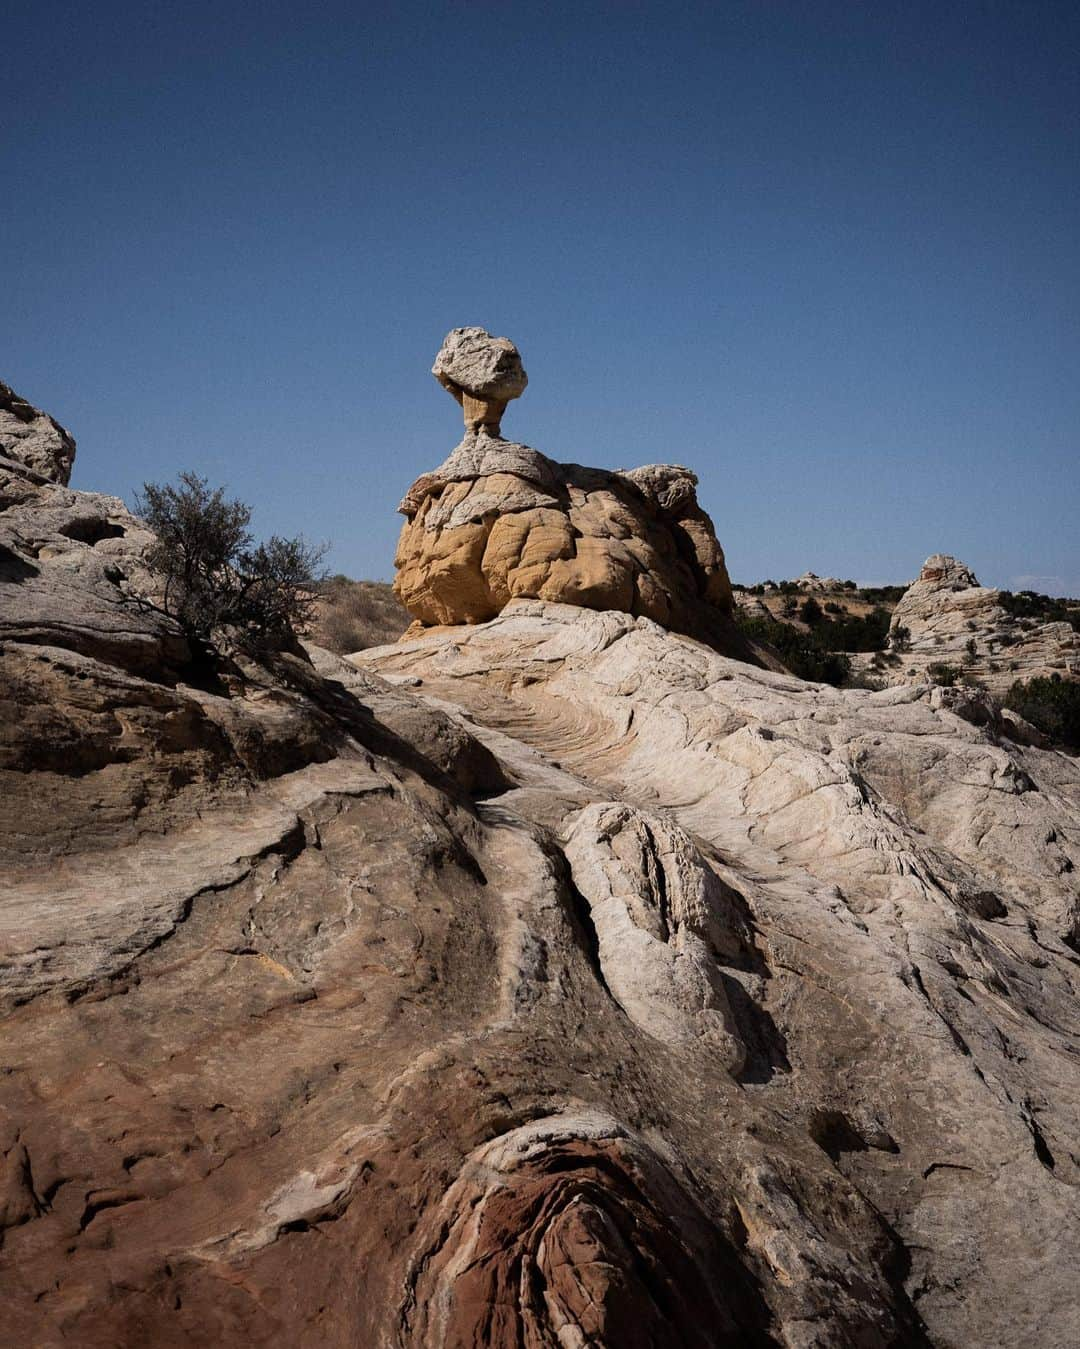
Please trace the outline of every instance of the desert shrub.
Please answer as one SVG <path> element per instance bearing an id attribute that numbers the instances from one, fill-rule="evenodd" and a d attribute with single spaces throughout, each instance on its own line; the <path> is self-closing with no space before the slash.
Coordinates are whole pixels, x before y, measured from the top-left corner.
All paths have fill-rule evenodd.
<path id="1" fill-rule="evenodd" d="M 339 654 L 348 654 L 365 648 L 395 642 L 410 624 L 410 616 L 398 600 L 391 586 L 384 582 L 354 581 L 342 574 L 331 578 L 320 587 L 317 607 L 311 623 L 311 636 L 315 642 Z"/>
<path id="2" fill-rule="evenodd" d="M 1080 750 L 1080 681 L 1064 679 L 1058 673 L 1046 677 L 1037 677 L 1026 682 L 1015 681 L 1004 699 L 1004 705 L 1017 713 L 1057 743 L 1075 752 Z"/>
<path id="3" fill-rule="evenodd" d="M 911 649 L 911 636 L 910 629 L 903 625 L 898 625 L 891 633 L 889 638 L 890 648 L 896 652 L 905 652 Z"/>
<path id="4" fill-rule="evenodd" d="M 868 587 L 861 589 L 861 598 L 870 604 L 896 604 L 905 592 L 906 587 L 901 585 L 889 585 L 878 587 Z"/>
<path id="5" fill-rule="evenodd" d="M 789 624 L 759 617 L 738 616 L 736 620 L 740 629 L 751 639 L 771 645 L 790 671 L 803 679 L 837 685 L 844 684 L 850 674 L 851 663 L 847 655 L 822 648 L 815 640 L 816 631 L 807 633 Z"/>
<path id="6" fill-rule="evenodd" d="M 1035 619 L 1045 622 L 1056 621 L 1068 622 L 1075 630 L 1080 631 L 1080 601 L 1054 598 L 1029 590 L 1018 592 L 999 591 L 999 603 L 1011 615 L 1018 618 Z"/>
<path id="7" fill-rule="evenodd" d="M 969 665 L 974 664 L 977 658 L 977 645 L 975 637 L 970 637 L 965 644 L 965 654 L 963 658 L 965 665 Z"/>
<path id="8" fill-rule="evenodd" d="M 844 607 L 834 601 L 827 601 L 824 606 L 825 612 L 831 614 L 844 614 L 848 611 Z"/>
<path id="9" fill-rule="evenodd" d="M 812 628 L 823 621 L 824 615 L 822 607 L 813 596 L 809 596 L 802 604 L 800 612 L 800 617 L 804 623 Z"/>
<path id="10" fill-rule="evenodd" d="M 843 686 L 849 688 L 858 688 L 873 691 L 880 691 L 885 685 L 883 681 L 874 677 L 872 672 L 864 673 L 852 670 L 843 682 Z"/>
<path id="11" fill-rule="evenodd" d="M 815 635 L 817 641 L 828 649 L 838 651 L 854 651 L 865 652 L 883 650 L 888 636 L 890 620 L 890 612 L 878 606 L 867 615 L 855 616 L 846 613 L 817 629 Z"/>
<path id="12" fill-rule="evenodd" d="M 248 529 L 252 511 L 245 503 L 227 498 L 223 488 L 210 489 L 207 480 L 192 472 L 181 473 L 176 484 L 145 483 L 135 505 L 136 513 L 157 538 L 147 554 L 147 564 L 163 579 L 162 606 L 193 640 L 204 644 L 219 640 L 249 650 L 261 650 L 286 643 L 309 616 L 314 603 L 313 587 L 320 579 L 319 567 L 325 549 L 307 544 L 302 538 L 272 538 L 257 545 Z"/>
<path id="13" fill-rule="evenodd" d="M 956 668 L 945 663 L 937 662 L 929 665 L 927 672 L 931 680 L 936 684 L 947 687 L 955 685 L 960 673 Z"/>

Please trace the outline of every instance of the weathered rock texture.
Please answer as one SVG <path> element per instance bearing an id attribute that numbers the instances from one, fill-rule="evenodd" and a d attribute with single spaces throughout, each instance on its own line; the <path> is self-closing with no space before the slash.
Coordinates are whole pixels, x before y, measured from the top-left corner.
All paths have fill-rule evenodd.
<path id="1" fill-rule="evenodd" d="M 51 481 L 66 485 L 69 481 L 75 453 L 75 442 L 66 430 L 47 414 L 39 411 L 0 380 L 0 468 L 4 459 L 12 461 L 39 480 Z"/>
<path id="2" fill-rule="evenodd" d="M 919 575 L 900 600 L 892 616 L 891 631 L 904 627 L 910 632 L 911 644 L 898 667 L 886 673 L 891 682 L 906 682 L 925 673 L 930 664 L 945 664 L 971 673 L 993 693 L 1003 695 L 1014 681 L 1053 673 L 1080 676 L 1080 636 L 1068 623 L 1016 618 L 1001 605 L 999 590 L 980 586 L 973 572 L 954 557 L 937 553 L 926 560 Z M 974 656 L 968 648 L 974 642 Z"/>
<path id="3" fill-rule="evenodd" d="M 483 429 L 493 437 L 499 437 L 502 417 L 509 401 L 522 395 L 528 382 L 517 347 L 506 338 L 494 337 L 481 327 L 465 327 L 451 330 L 437 355 L 432 371 L 438 381 L 452 395 L 462 408 L 467 432 L 475 433 Z"/>
<path id="4" fill-rule="evenodd" d="M 138 599 L 138 526 L 117 502 L 9 475 L 0 494 L 0 695 L 4 700 L 0 746 L 0 1295 L 6 1344 L 112 1349 L 145 1346 L 564 1349 L 568 1346 L 1074 1346 L 1080 1310 L 1080 1012 L 1080 771 L 1074 758 L 1013 742 L 1000 724 L 972 724 L 936 690 L 835 691 L 737 662 L 633 614 L 515 599 L 496 618 L 341 659 L 316 649 L 263 666 L 195 665 L 176 629 Z"/>
<path id="5" fill-rule="evenodd" d="M 652 465 L 623 473 L 556 463 L 534 449 L 481 434 L 466 437 L 441 467 L 414 482 L 399 508 L 407 516 L 397 548 L 395 590 L 420 626 L 486 622 L 513 599 L 536 598 L 634 614 L 718 645 L 737 640 L 730 618 L 733 602 L 723 554 L 708 516 L 697 503 L 695 474 L 677 465 Z"/>

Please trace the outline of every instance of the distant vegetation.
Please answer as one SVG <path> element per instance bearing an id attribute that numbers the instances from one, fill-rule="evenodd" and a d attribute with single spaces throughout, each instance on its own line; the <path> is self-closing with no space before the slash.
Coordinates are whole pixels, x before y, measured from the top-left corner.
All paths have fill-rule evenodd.
<path id="1" fill-rule="evenodd" d="M 1080 681 L 1063 679 L 1059 674 L 1055 673 L 1047 677 L 1037 677 L 1027 682 L 1017 681 L 1011 687 L 1004 701 L 1005 706 L 1020 715 L 1053 741 L 1073 751 L 1080 751 Z"/>
<path id="2" fill-rule="evenodd" d="M 737 613 L 736 620 L 741 630 L 754 640 L 769 644 L 793 673 L 805 679 L 839 685 L 851 682 L 851 663 L 847 652 L 883 652 L 888 644 L 890 614 L 883 608 L 876 608 L 866 615 L 858 617 L 842 612 L 834 615 L 837 606 L 822 606 L 812 595 L 790 613 L 807 626 L 808 631 L 781 620 Z"/>
<path id="3" fill-rule="evenodd" d="M 897 604 L 907 589 L 906 585 L 889 585 L 889 586 L 863 588 L 857 592 L 865 602 L 872 604 Z"/>
<path id="4" fill-rule="evenodd" d="M 806 680 L 827 683 L 838 686 L 846 682 L 851 672 L 850 658 L 841 651 L 833 651 L 819 644 L 816 631 L 806 632 L 788 623 L 762 617 L 747 617 L 736 613 L 736 621 L 741 631 L 751 639 L 771 646 L 791 672 Z"/>
<path id="5" fill-rule="evenodd" d="M 927 672 L 932 682 L 940 686 L 949 687 L 955 685 L 960 677 L 960 671 L 955 667 L 943 662 L 929 664 Z"/>
<path id="6" fill-rule="evenodd" d="M 301 538 L 272 538 L 257 545 L 248 529 L 253 510 L 245 503 L 225 497 L 223 488 L 210 489 L 207 480 L 192 472 L 180 473 L 176 484 L 145 483 L 135 505 L 136 513 L 157 537 L 147 556 L 148 565 L 162 578 L 163 590 L 162 606 L 194 641 L 207 644 L 215 642 L 255 652 L 287 644 L 309 617 L 314 604 L 313 587 L 321 581 L 320 563 L 325 550 L 308 544 Z"/>
<path id="7" fill-rule="evenodd" d="M 1000 591 L 1000 604 L 1014 618 L 1032 618 L 1043 622 L 1062 621 L 1070 624 L 1075 631 L 1080 631 L 1080 601 L 1050 597 L 1028 590 L 1018 592 Z"/>
<path id="8" fill-rule="evenodd" d="M 311 625 L 311 637 L 318 644 L 339 654 L 348 654 L 365 648 L 395 642 L 410 624 L 410 617 L 395 595 L 391 585 L 381 582 L 355 581 L 339 573 L 325 581 L 319 590 L 318 601 Z"/>

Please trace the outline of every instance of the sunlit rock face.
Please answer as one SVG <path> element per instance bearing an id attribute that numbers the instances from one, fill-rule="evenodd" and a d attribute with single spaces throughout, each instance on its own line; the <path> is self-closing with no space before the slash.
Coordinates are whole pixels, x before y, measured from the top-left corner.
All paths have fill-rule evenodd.
<path id="1" fill-rule="evenodd" d="M 497 413 L 473 417 L 466 406 L 466 437 L 440 467 L 416 480 L 399 507 L 406 518 L 396 555 L 396 592 L 421 627 L 486 622 L 514 599 L 534 598 L 632 614 L 719 645 L 737 641 L 730 619 L 734 601 L 724 559 L 710 519 L 697 503 L 695 474 L 680 465 L 656 464 L 618 473 L 556 462 L 533 448 L 500 438 L 499 422 L 507 400 L 521 392 L 526 380 L 516 348 L 506 339 L 495 339 L 481 329 L 454 329 L 434 365 L 437 378 L 458 398 L 496 398 Z"/>
<path id="2" fill-rule="evenodd" d="M 833 690 L 743 662 L 632 611 L 513 597 L 493 616 L 341 659 L 311 646 L 258 663 L 194 656 L 175 625 L 147 602 L 146 533 L 116 499 L 77 492 L 7 459 L 0 480 L 0 1287 L 5 1341 L 15 1345 L 501 1349 L 1073 1344 L 1080 1311 L 1079 1163 L 1080 775 L 1076 759 L 1013 740 L 1007 723 L 976 722 L 926 687 Z M 678 469 L 618 476 L 640 520 L 684 511 L 692 498 Z M 573 476 L 500 441 L 509 475 L 555 501 Z M 443 486 L 495 477 L 483 450 L 470 471 Z"/>
<path id="3" fill-rule="evenodd" d="M 4 459 L 11 461 L 36 481 L 55 482 L 65 486 L 69 482 L 76 449 L 72 436 L 50 416 L 34 407 L 0 380 L 0 468 Z"/>
<path id="4" fill-rule="evenodd" d="M 1015 681 L 1044 676 L 1080 677 L 1080 635 L 1066 622 L 1016 618 L 1003 606 L 1001 591 L 980 585 L 973 571 L 951 555 L 935 554 L 926 559 L 919 575 L 899 600 L 891 621 L 891 633 L 904 629 L 909 636 L 897 664 L 874 673 L 892 683 L 907 682 L 926 676 L 931 666 L 945 666 L 968 675 L 1000 698 Z M 865 656 L 856 663 L 868 664 Z"/>

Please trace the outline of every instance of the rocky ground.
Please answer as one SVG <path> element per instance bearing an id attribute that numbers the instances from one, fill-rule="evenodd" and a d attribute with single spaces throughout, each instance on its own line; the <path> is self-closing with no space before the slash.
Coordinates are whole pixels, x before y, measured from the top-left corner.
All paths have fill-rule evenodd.
<path id="1" fill-rule="evenodd" d="M 0 447 L 0 993 L 2 997 L 0 1280 L 6 1343 L 39 1346 L 811 1346 L 1076 1344 L 1080 1291 L 1071 1273 L 1080 1252 L 1080 768 L 966 691 L 916 684 L 874 692 L 809 684 L 666 629 L 645 615 L 521 597 L 478 624 L 438 627 L 346 661 L 316 646 L 256 662 L 197 659 L 172 621 L 146 604 L 145 533 L 116 499 L 72 491 L 16 457 L 11 439 Z"/>

